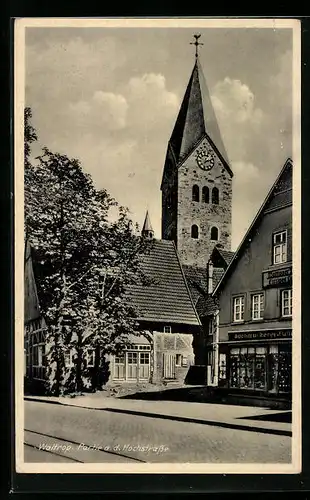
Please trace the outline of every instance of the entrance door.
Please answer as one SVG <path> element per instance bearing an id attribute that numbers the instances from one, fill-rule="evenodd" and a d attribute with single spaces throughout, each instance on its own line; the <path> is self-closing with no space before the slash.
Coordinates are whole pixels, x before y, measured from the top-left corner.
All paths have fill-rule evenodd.
<path id="1" fill-rule="evenodd" d="M 175 372 L 176 358 L 175 354 L 171 354 L 165 353 L 163 354 L 163 358 L 164 378 L 167 379 L 175 379 L 176 375 Z"/>
<path id="2" fill-rule="evenodd" d="M 137 373 L 138 359 L 138 353 L 136 352 L 128 352 L 127 355 L 127 380 L 137 380 L 137 376 L 138 372 Z"/>
<path id="3" fill-rule="evenodd" d="M 148 380 L 150 375 L 150 353 L 148 352 L 140 352 L 139 355 L 139 380 Z"/>

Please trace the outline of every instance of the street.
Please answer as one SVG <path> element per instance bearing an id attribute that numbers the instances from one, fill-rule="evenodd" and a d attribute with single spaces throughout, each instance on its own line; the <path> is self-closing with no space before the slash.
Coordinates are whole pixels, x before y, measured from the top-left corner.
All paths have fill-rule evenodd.
<path id="1" fill-rule="evenodd" d="M 239 463 L 291 463 L 291 437 L 229 428 L 223 428 L 200 423 L 171 420 L 123 413 L 116 413 L 107 409 L 102 410 L 43 403 L 32 401 L 25 401 L 25 462 L 79 462 L 83 463 L 120 462 L 162 462 Z M 160 404 L 165 405 L 164 401 Z"/>

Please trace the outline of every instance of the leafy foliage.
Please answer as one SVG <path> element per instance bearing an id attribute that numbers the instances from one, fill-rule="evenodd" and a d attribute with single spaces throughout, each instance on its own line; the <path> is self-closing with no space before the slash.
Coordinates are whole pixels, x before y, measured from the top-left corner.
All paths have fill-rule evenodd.
<path id="1" fill-rule="evenodd" d="M 94 389 L 99 387 L 106 381 L 108 368 L 105 355 L 118 352 L 128 341 L 129 335 L 137 330 L 137 312 L 133 307 L 129 291 L 129 285 L 145 279 L 139 266 L 139 255 L 146 250 L 149 243 L 133 234 L 132 223 L 125 208 L 118 205 L 105 190 L 97 190 L 90 176 L 84 172 L 79 161 L 44 148 L 35 166 L 29 162 L 30 144 L 37 137 L 29 122 L 31 111 L 27 111 L 25 115 L 25 158 L 27 164 L 25 171 L 25 217 L 26 235 L 33 249 L 35 273 L 41 310 L 46 323 L 47 370 L 48 390 L 55 394 L 68 391 L 79 391 L 86 387 Z M 111 207 L 118 207 L 118 218 L 111 222 L 109 216 Z M 95 350 L 94 363 L 86 364 L 91 349 Z M 68 354 L 72 351 L 72 363 L 68 363 Z"/>

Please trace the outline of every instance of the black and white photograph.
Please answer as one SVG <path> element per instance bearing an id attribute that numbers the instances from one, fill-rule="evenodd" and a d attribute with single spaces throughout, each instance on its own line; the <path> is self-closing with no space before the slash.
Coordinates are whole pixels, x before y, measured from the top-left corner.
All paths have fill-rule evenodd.
<path id="1" fill-rule="evenodd" d="M 15 350 L 16 472 L 187 473 L 299 473 L 301 469 L 301 399 L 300 88 L 300 23 L 293 19 L 154 19 L 84 19 L 22 18 L 15 21 Z"/>

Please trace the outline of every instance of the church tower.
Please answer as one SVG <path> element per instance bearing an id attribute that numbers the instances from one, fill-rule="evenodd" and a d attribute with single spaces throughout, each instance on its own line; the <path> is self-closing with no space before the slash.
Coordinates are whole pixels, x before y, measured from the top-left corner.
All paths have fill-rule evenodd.
<path id="1" fill-rule="evenodd" d="M 220 244 L 224 250 L 231 250 L 232 181 L 233 174 L 229 166 L 228 160 L 211 100 L 197 53 L 199 35 L 195 35 L 196 54 L 194 67 L 168 144 L 161 187 L 162 195 L 162 238 L 175 241 L 182 265 L 192 265 L 206 268 L 208 260 L 215 245 Z"/>

